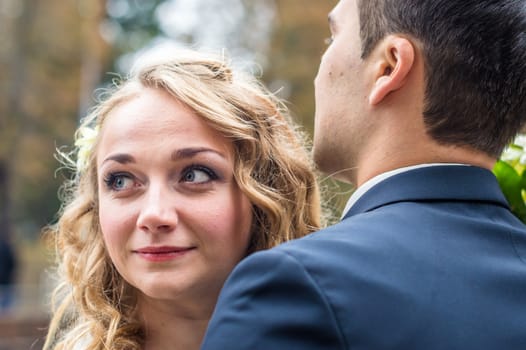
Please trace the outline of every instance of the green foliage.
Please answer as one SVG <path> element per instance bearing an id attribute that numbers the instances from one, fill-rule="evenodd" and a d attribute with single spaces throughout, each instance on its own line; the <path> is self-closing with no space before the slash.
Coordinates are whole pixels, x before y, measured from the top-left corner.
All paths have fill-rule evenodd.
<path id="1" fill-rule="evenodd" d="M 526 198 L 526 138 L 526 134 L 519 134 L 515 139 L 503 153 L 501 157 L 497 162 L 493 170 L 494 173 L 513 213 L 522 221 L 526 223 L 526 206 L 525 202 Z"/>

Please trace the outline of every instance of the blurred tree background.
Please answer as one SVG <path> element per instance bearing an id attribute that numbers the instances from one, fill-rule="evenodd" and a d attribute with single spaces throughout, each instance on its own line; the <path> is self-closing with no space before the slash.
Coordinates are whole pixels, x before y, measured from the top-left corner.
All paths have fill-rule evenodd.
<path id="1" fill-rule="evenodd" d="M 96 89 L 103 86 L 117 74 L 124 74 L 141 53 L 155 49 L 162 51 L 163 47 L 188 45 L 212 49 L 224 48 L 235 60 L 255 62 L 251 69 L 260 75 L 270 88 L 288 100 L 292 115 L 312 133 L 314 110 L 313 80 L 328 36 L 327 14 L 337 1 L 303 0 L 0 0 L 0 235 L 8 236 L 16 245 L 20 263 L 18 282 L 20 288 L 18 309 L 35 310 L 26 299 L 34 300 L 44 310 L 42 294 L 47 289 L 44 270 L 51 256 L 41 246 L 41 228 L 54 221 L 59 205 L 58 188 L 68 174 L 58 170 L 59 164 L 54 157 L 56 147 L 72 144 L 74 131 L 79 121 L 94 103 Z M 340 208 L 342 200 L 336 195 L 334 205 Z"/>

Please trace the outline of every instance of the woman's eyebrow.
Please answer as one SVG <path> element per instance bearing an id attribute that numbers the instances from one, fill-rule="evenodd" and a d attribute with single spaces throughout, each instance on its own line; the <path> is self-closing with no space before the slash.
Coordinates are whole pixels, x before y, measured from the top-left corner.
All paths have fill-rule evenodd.
<path id="1" fill-rule="evenodd" d="M 184 158 L 191 158 L 201 153 L 213 153 L 218 155 L 223 158 L 227 157 L 222 153 L 214 149 L 203 147 L 197 147 L 195 148 L 185 148 L 174 151 L 171 156 L 171 160 L 173 161 Z"/>
<path id="2" fill-rule="evenodd" d="M 122 164 L 131 163 L 135 163 L 136 161 L 134 157 L 128 154 L 122 153 L 117 154 L 111 155 L 105 159 L 102 163 L 103 164 L 107 162 L 108 161 L 114 161 Z"/>

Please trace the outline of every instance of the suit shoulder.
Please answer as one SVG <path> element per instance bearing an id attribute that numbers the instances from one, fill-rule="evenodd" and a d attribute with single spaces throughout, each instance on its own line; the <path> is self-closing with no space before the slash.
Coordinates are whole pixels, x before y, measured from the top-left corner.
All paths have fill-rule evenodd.
<path id="1" fill-rule="evenodd" d="M 206 349 L 218 349 L 233 348 L 233 344 L 227 342 L 236 339 L 235 348 L 252 349 L 266 349 L 270 348 L 289 349 L 316 349 L 326 346 L 332 349 L 348 348 L 332 305 L 305 265 L 294 255 L 282 249 L 272 249 L 255 253 L 243 260 L 233 271 L 221 292 L 204 344 Z M 239 334 L 244 335 L 240 341 Z M 325 321 L 320 323 L 320 319 Z"/>

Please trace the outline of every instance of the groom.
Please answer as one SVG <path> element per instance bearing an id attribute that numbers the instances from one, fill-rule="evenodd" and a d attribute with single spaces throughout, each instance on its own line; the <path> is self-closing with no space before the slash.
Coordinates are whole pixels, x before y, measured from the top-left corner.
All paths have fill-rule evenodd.
<path id="1" fill-rule="evenodd" d="M 512 215 L 491 171 L 498 156 L 526 120 L 526 0 L 341 0 L 328 17 L 333 40 L 323 57 L 315 82 L 316 104 L 314 158 L 322 171 L 359 186 L 347 205 L 342 222 L 307 237 L 249 256 L 236 268 L 225 285 L 201 349 L 216 350 L 404 349 L 432 350 L 445 349 L 526 349 L 526 227 Z"/>

